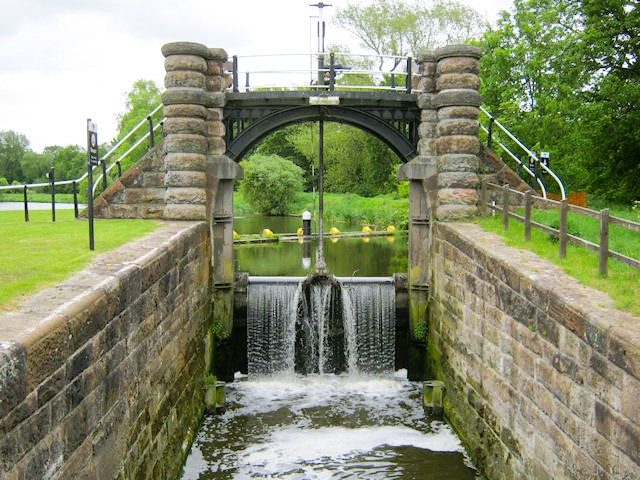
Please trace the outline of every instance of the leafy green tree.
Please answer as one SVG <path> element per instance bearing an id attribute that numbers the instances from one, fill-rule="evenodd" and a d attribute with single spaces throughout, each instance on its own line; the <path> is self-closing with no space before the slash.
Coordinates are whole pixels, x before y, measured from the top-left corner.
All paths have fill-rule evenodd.
<path id="1" fill-rule="evenodd" d="M 326 191 L 337 193 L 355 193 L 365 196 L 373 196 L 393 191 L 397 185 L 396 170 L 400 162 L 396 155 L 378 139 L 369 133 L 348 125 L 331 122 L 326 122 L 324 129 L 324 154 L 325 174 L 324 183 Z M 308 158 L 308 163 L 313 163 L 316 173 L 318 166 L 318 123 L 308 123 L 289 137 L 296 146 L 296 149 Z"/>
<path id="2" fill-rule="evenodd" d="M 117 138 L 113 140 L 112 144 L 123 138 L 140 122 L 144 120 L 161 102 L 161 90 L 153 81 L 141 79 L 134 82 L 131 90 L 126 93 L 125 112 L 118 115 L 118 133 Z M 115 161 L 130 148 L 149 130 L 145 124 L 139 129 L 137 134 L 131 137 L 120 146 L 117 151 L 107 160 L 110 162 Z M 121 163 L 123 171 L 129 168 L 145 154 L 150 146 L 148 140 L 138 145 Z M 164 114 L 161 109 L 151 117 L 155 125 L 159 124 Z M 160 141 L 161 131 L 157 130 L 155 134 L 157 141 Z"/>
<path id="3" fill-rule="evenodd" d="M 29 147 L 29 142 L 25 135 L 9 130 L 7 131 L 0 131 L 0 176 L 4 177 L 11 184 L 15 182 L 21 182 L 23 179 L 23 174 L 21 166 L 22 158 Z"/>
<path id="4" fill-rule="evenodd" d="M 22 179 L 24 183 L 33 183 L 46 181 L 48 172 L 52 162 L 51 156 L 45 153 L 40 154 L 32 151 L 26 151 L 23 155 L 20 164 L 23 175 Z"/>
<path id="5" fill-rule="evenodd" d="M 263 214 L 274 215 L 286 214 L 287 206 L 296 199 L 297 195 L 302 191 L 302 170 L 290 161 L 276 155 L 268 155 L 254 154 L 242 162 L 244 170 L 244 179 L 240 184 L 240 190 L 249 204 L 257 211 Z"/>
<path id="6" fill-rule="evenodd" d="M 454 0 L 436 0 L 428 2 L 421 0 L 410 2 L 397 2 L 390 0 L 376 0 L 370 4 L 357 5 L 351 4 L 342 9 L 338 9 L 335 19 L 336 23 L 359 38 L 362 47 L 379 55 L 406 56 L 452 43 L 465 43 L 474 38 L 478 38 L 486 27 L 486 20 L 475 10 Z M 400 64 L 401 59 L 393 59 L 392 71 Z M 381 69 L 383 60 L 381 58 L 379 66 Z"/>
<path id="7" fill-rule="evenodd" d="M 292 162 L 301 168 L 303 173 L 303 189 L 306 191 L 311 191 L 314 183 L 314 170 L 312 167 L 312 160 L 299 151 L 296 145 L 292 140 L 300 130 L 306 128 L 303 124 L 294 124 L 282 128 L 270 134 L 255 148 L 253 153 L 264 155 L 277 155 L 286 159 Z"/>
<path id="8" fill-rule="evenodd" d="M 585 189 L 613 200 L 627 202 L 640 198 L 640 136 L 636 127 L 640 118 L 637 107 L 640 100 L 640 79 L 638 61 L 640 42 L 640 12 L 635 0 L 614 0 L 606 2 L 599 0 L 515 0 L 512 14 L 503 12 L 496 29 L 487 30 L 480 43 L 485 54 L 481 61 L 482 94 L 486 107 L 526 143 L 551 152 L 554 168 L 566 182 L 570 190 Z"/>

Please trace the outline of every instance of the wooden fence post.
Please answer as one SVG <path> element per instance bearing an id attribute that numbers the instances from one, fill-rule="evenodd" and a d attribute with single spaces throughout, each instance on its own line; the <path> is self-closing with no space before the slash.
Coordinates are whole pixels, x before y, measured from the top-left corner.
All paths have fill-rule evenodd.
<path id="1" fill-rule="evenodd" d="M 561 201 L 560 214 L 559 239 L 559 258 L 566 258 L 567 245 L 568 241 L 568 203 L 566 199 Z"/>
<path id="2" fill-rule="evenodd" d="M 599 270 L 602 276 L 607 276 L 608 272 L 609 241 L 609 209 L 603 209 L 600 213 L 600 229 L 599 262 Z"/>
<path id="3" fill-rule="evenodd" d="M 531 202 L 531 190 L 527 190 L 524 195 L 525 208 L 524 211 L 524 233 L 526 242 L 531 240 L 531 211 L 532 207 Z"/>
<path id="4" fill-rule="evenodd" d="M 503 185 L 503 229 L 507 231 L 509 224 L 509 198 L 510 188 L 508 184 Z"/>

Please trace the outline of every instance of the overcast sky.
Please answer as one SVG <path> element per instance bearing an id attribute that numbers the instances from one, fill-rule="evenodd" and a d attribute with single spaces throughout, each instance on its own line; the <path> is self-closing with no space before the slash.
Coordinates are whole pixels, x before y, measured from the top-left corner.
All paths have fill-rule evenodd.
<path id="1" fill-rule="evenodd" d="M 74 144 L 83 145 L 86 141 L 86 118 L 97 122 L 100 142 L 111 140 L 116 134 L 116 116 L 124 111 L 125 94 L 137 79 L 150 79 L 163 86 L 164 64 L 160 49 L 163 44 L 175 41 L 190 41 L 225 49 L 230 56 L 271 53 L 309 53 L 315 46 L 315 19 L 319 9 L 308 6 L 316 0 L 153 0 L 0 0 L 0 130 L 12 130 L 26 135 L 33 150 L 40 153 L 45 146 Z M 333 6 L 323 9 L 327 27 L 326 44 L 349 42 L 351 52 L 362 52 L 356 41 L 350 42 L 330 21 L 337 8 L 366 0 L 328 0 Z M 493 24 L 500 10 L 510 8 L 512 0 L 461 0 L 481 11 Z"/>

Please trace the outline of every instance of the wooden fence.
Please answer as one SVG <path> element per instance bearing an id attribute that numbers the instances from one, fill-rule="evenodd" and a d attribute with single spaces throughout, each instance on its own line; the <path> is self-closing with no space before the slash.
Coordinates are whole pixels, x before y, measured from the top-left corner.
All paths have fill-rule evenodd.
<path id="1" fill-rule="evenodd" d="M 609 249 L 609 225 L 613 224 L 632 231 L 640 232 L 640 223 L 609 215 L 609 209 L 604 209 L 599 212 L 586 208 L 569 204 L 567 200 L 557 201 L 532 195 L 532 191 L 522 192 L 512 189 L 507 185 L 497 185 L 484 180 L 481 184 L 480 199 L 480 215 L 486 215 L 489 210 L 501 212 L 503 220 L 503 228 L 508 230 L 509 220 L 513 219 L 524 224 L 524 237 L 528 242 L 531 238 L 531 229 L 534 228 L 558 238 L 560 258 L 565 258 L 569 242 L 599 253 L 599 271 L 605 277 L 608 272 L 608 258 L 612 258 L 636 269 L 640 269 L 640 261 Z M 598 244 L 589 241 L 568 233 L 568 212 L 600 220 L 600 236 Z M 560 220 L 558 229 L 533 221 L 531 217 L 533 208 L 550 209 L 558 209 L 560 213 Z M 524 215 L 517 215 L 511 208 L 516 205 L 524 210 Z"/>

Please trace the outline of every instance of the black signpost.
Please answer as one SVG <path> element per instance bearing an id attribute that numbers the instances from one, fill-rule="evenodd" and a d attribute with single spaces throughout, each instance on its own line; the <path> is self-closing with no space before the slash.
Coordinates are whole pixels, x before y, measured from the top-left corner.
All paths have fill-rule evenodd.
<path id="1" fill-rule="evenodd" d="M 93 167 L 98 165 L 99 161 L 98 154 L 97 125 L 90 120 L 92 119 L 87 119 L 87 147 L 88 169 L 88 205 L 89 227 L 89 242 L 90 250 L 94 250 L 94 222 L 93 199 L 93 194 L 92 190 L 93 184 Z"/>

